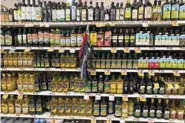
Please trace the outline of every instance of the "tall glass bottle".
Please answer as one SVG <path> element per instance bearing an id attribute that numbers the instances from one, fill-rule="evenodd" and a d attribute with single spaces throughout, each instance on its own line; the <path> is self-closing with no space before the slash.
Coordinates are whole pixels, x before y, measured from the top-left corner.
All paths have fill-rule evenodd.
<path id="1" fill-rule="evenodd" d="M 83 7 L 82 8 L 81 20 L 84 21 L 88 20 L 87 19 L 87 1 L 85 1 L 85 3 Z"/>
<path id="2" fill-rule="evenodd" d="M 143 20 L 144 18 L 144 9 L 143 0 L 139 0 L 138 5 L 138 20 Z"/>
<path id="3" fill-rule="evenodd" d="M 121 2 L 119 10 L 119 18 L 120 20 L 124 20 L 124 12 L 123 3 Z"/>
<path id="4" fill-rule="evenodd" d="M 100 21 L 104 21 L 105 17 L 105 15 L 104 4 L 105 3 L 101 2 L 100 13 Z"/>
<path id="5" fill-rule="evenodd" d="M 71 21 L 71 8 L 69 3 L 68 2 L 65 8 L 65 20 L 67 21 Z"/>
<path id="6" fill-rule="evenodd" d="M 132 20 L 135 21 L 138 19 L 138 9 L 137 0 L 134 0 L 133 4 L 132 5 Z"/>
<path id="7" fill-rule="evenodd" d="M 171 18 L 171 2 L 170 4 L 169 0 L 165 0 L 167 1 L 162 5 L 162 19 L 165 20 L 170 20 Z"/>
<path id="8" fill-rule="evenodd" d="M 114 6 L 114 2 L 111 3 L 110 12 L 110 20 L 112 21 L 116 20 L 116 7 Z"/>
<path id="9" fill-rule="evenodd" d="M 131 19 L 132 14 L 131 16 L 132 13 L 131 12 L 132 5 L 130 4 L 130 0 L 127 0 L 127 2 L 125 8 L 125 15 L 124 13 L 125 19 L 126 21 L 130 21 Z"/>
<path id="10" fill-rule="evenodd" d="M 120 12 L 119 3 L 117 3 L 116 6 L 116 20 L 119 21 L 120 19 Z"/>
<path id="11" fill-rule="evenodd" d="M 144 19 L 147 20 L 151 20 L 152 16 L 152 5 L 149 0 L 145 0 L 144 9 Z"/>
<path id="12" fill-rule="evenodd" d="M 179 7 L 179 20 L 185 20 L 185 1 L 183 0 L 181 0 Z"/>
<path id="13" fill-rule="evenodd" d="M 172 0 L 171 9 L 171 20 L 178 20 L 179 18 L 179 2 L 176 0 Z"/>
<path id="14" fill-rule="evenodd" d="M 93 1 L 90 1 L 90 5 L 88 9 L 88 14 L 87 18 L 89 18 L 86 20 L 90 21 L 93 21 L 94 19 L 94 8 L 92 2 Z"/>
<path id="15" fill-rule="evenodd" d="M 71 21 L 76 21 L 76 7 L 75 0 L 72 0 L 71 11 Z"/>
<path id="16" fill-rule="evenodd" d="M 98 3 L 99 2 L 96 2 L 96 6 L 94 10 L 94 19 L 95 21 L 99 21 L 100 19 L 100 9 Z"/>

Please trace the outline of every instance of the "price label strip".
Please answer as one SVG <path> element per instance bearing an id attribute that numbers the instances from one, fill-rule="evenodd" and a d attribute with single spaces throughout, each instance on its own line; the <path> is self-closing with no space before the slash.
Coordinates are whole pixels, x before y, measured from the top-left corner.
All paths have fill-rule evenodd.
<path id="1" fill-rule="evenodd" d="M 115 96 L 114 95 L 110 95 L 109 97 L 109 101 L 114 101 L 115 100 Z"/>
<path id="2" fill-rule="evenodd" d="M 143 71 L 141 70 L 138 71 L 138 76 L 139 76 L 143 77 L 144 75 Z"/>
<path id="3" fill-rule="evenodd" d="M 24 52 L 30 52 L 30 48 L 25 48 Z"/>
<path id="4" fill-rule="evenodd" d="M 174 76 L 180 76 L 180 73 L 177 71 L 173 71 Z"/>
<path id="5" fill-rule="evenodd" d="M 172 26 L 179 26 L 178 22 L 177 21 L 173 21 L 172 24 Z"/>
<path id="6" fill-rule="evenodd" d="M 149 72 L 149 76 L 155 76 L 155 75 L 154 71 L 150 70 Z"/>
<path id="7" fill-rule="evenodd" d="M 48 48 L 48 52 L 53 52 L 54 50 L 54 48 Z"/>
<path id="8" fill-rule="evenodd" d="M 140 48 L 135 48 L 135 53 L 141 53 L 141 52 Z"/>
<path id="9" fill-rule="evenodd" d="M 95 97 L 95 100 L 101 100 L 101 97 L 98 93 Z"/>
<path id="10" fill-rule="evenodd" d="M 60 48 L 59 51 L 59 53 L 64 53 L 65 51 L 65 49 L 64 48 Z"/>
<path id="11" fill-rule="evenodd" d="M 89 100 L 89 95 L 87 94 L 84 95 L 84 100 Z"/>
<path id="12" fill-rule="evenodd" d="M 128 95 L 124 95 L 122 98 L 123 101 L 128 101 Z"/>
<path id="13" fill-rule="evenodd" d="M 122 70 L 121 73 L 121 75 L 125 76 L 126 74 L 127 76 L 127 71 L 126 70 Z"/>
<path id="14" fill-rule="evenodd" d="M 70 53 L 75 53 L 75 49 L 70 49 Z"/>

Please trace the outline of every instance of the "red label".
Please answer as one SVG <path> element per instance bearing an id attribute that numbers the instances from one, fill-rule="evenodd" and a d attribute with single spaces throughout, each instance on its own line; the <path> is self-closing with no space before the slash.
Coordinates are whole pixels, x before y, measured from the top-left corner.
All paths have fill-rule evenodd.
<path id="1" fill-rule="evenodd" d="M 154 68 L 154 62 L 149 62 L 148 67 L 150 68 Z"/>
<path id="2" fill-rule="evenodd" d="M 160 68 L 160 64 L 161 63 L 158 62 L 154 63 L 154 68 Z"/>

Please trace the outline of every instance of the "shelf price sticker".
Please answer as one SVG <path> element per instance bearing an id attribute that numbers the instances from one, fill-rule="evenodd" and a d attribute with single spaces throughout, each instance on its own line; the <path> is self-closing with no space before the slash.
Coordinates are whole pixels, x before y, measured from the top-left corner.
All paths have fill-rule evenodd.
<path id="1" fill-rule="evenodd" d="M 178 22 L 176 21 L 172 21 L 172 26 L 179 26 Z"/>
<path id="2" fill-rule="evenodd" d="M 110 73 L 111 75 L 110 70 L 105 70 L 104 74 L 106 75 L 110 75 Z"/>
<path id="3" fill-rule="evenodd" d="M 174 76 L 180 76 L 180 73 L 176 70 L 173 71 Z"/>
<path id="4" fill-rule="evenodd" d="M 96 27 L 104 27 L 106 25 L 103 23 L 96 23 Z"/>
<path id="5" fill-rule="evenodd" d="M 22 93 L 18 93 L 18 99 L 22 100 L 23 98 L 23 94 Z"/>
<path id="6" fill-rule="evenodd" d="M 126 70 L 122 70 L 121 73 L 121 75 L 125 76 L 126 74 L 127 76 L 127 71 Z"/>
<path id="7" fill-rule="evenodd" d="M 135 53 L 141 53 L 141 49 L 139 48 L 135 48 Z"/>
<path id="8" fill-rule="evenodd" d="M 41 22 L 40 24 L 39 22 L 39 27 L 44 27 L 45 25 L 45 24 Z"/>
<path id="9" fill-rule="evenodd" d="M 143 77 L 144 75 L 143 71 L 141 70 L 138 71 L 138 76 Z"/>
<path id="10" fill-rule="evenodd" d="M 125 122 L 124 118 L 121 118 L 120 121 L 120 123 L 125 123 Z"/>
<path id="11" fill-rule="evenodd" d="M 64 48 L 60 48 L 59 51 L 59 53 L 64 53 L 65 51 L 65 49 Z"/>
<path id="12" fill-rule="evenodd" d="M 96 94 L 95 99 L 96 100 L 101 100 L 101 98 L 100 94 Z"/>
<path id="13" fill-rule="evenodd" d="M 148 123 L 154 123 L 153 119 L 148 119 Z"/>
<path id="14" fill-rule="evenodd" d="M 113 22 L 111 23 L 110 21 L 109 26 L 115 26 L 115 23 Z"/>
<path id="15" fill-rule="evenodd" d="M 94 70 L 90 70 L 90 75 L 96 75 L 96 71 Z"/>
<path id="16" fill-rule="evenodd" d="M 180 88 L 179 84 L 175 83 L 177 84 L 174 84 L 175 88 L 178 89 Z"/>
<path id="17" fill-rule="evenodd" d="M 144 95 L 141 95 L 140 97 L 140 101 L 145 102 L 146 102 L 146 99 Z"/>
<path id="18" fill-rule="evenodd" d="M 9 94 L 7 92 L 3 94 L 3 99 L 7 99 Z"/>
<path id="19" fill-rule="evenodd" d="M 71 50 L 70 48 L 70 53 L 75 53 L 75 49 L 73 47 Z"/>
<path id="20" fill-rule="evenodd" d="M 93 117 L 91 117 L 91 123 L 96 123 L 96 119 Z"/>
<path id="21" fill-rule="evenodd" d="M 109 97 L 109 101 L 114 101 L 115 100 L 115 96 L 114 95 L 110 95 Z"/>
<path id="22" fill-rule="evenodd" d="M 87 94 L 84 95 L 84 100 L 89 100 L 89 95 Z"/>
<path id="23" fill-rule="evenodd" d="M 111 119 L 109 117 L 106 121 L 106 123 L 112 123 Z"/>
<path id="24" fill-rule="evenodd" d="M 45 27 L 50 27 L 50 24 L 49 23 L 45 23 Z"/>
<path id="25" fill-rule="evenodd" d="M 53 52 L 54 50 L 54 48 L 50 47 L 52 48 L 48 48 L 48 52 Z"/>
<path id="26" fill-rule="evenodd" d="M 128 95 L 124 95 L 122 98 L 123 101 L 128 101 Z"/>
<path id="27" fill-rule="evenodd" d="M 25 48 L 24 52 L 30 52 L 30 48 Z"/>
<path id="28" fill-rule="evenodd" d="M 149 70 L 148 74 L 149 72 L 149 76 L 155 76 L 155 74 L 153 70 Z"/>
<path id="29" fill-rule="evenodd" d="M 117 52 L 116 48 L 111 48 L 111 53 L 117 53 Z"/>
<path id="30" fill-rule="evenodd" d="M 130 53 L 130 52 L 129 48 L 124 48 L 124 53 Z"/>
<path id="31" fill-rule="evenodd" d="M 149 24 L 147 23 L 142 23 L 142 27 L 149 27 Z"/>
<path id="32" fill-rule="evenodd" d="M 33 27 L 34 24 L 32 23 L 27 23 L 23 26 L 26 27 Z"/>

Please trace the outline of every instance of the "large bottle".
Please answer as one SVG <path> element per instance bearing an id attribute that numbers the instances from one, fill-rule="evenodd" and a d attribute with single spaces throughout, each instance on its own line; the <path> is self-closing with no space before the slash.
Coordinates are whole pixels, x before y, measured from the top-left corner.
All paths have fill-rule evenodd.
<path id="1" fill-rule="evenodd" d="M 176 1 L 178 0 L 172 0 L 171 9 L 171 20 L 178 20 L 179 18 L 179 2 Z"/>
<path id="2" fill-rule="evenodd" d="M 96 2 L 96 6 L 94 10 L 94 19 L 95 21 L 99 21 L 100 19 L 100 9 L 98 5 L 98 2 Z"/>
<path id="3" fill-rule="evenodd" d="M 132 20 L 135 21 L 138 19 L 138 9 L 137 0 L 134 0 L 133 4 L 132 5 Z"/>
<path id="4" fill-rule="evenodd" d="M 163 4 L 162 9 L 162 19 L 165 20 L 170 20 L 171 18 L 171 2 L 170 4 L 169 0 L 165 0 L 167 1 Z"/>
<path id="5" fill-rule="evenodd" d="M 169 100 L 167 98 L 165 101 L 164 113 L 164 117 L 163 115 L 164 119 L 169 119 L 170 117 L 170 113 Z"/>
<path id="6" fill-rule="evenodd" d="M 34 97 L 31 97 L 30 101 L 29 102 L 29 114 L 35 114 L 36 112 L 36 106 Z"/>
<path id="7" fill-rule="evenodd" d="M 125 19 L 126 21 L 130 21 L 132 16 L 131 14 L 132 14 L 131 10 L 132 6 L 130 3 L 130 0 L 127 0 L 127 2 L 125 8 L 125 15 L 124 13 Z"/>
<path id="8" fill-rule="evenodd" d="M 84 21 L 88 20 L 87 19 L 87 1 L 85 1 L 85 3 L 83 7 L 82 8 L 81 20 Z"/>
<path id="9" fill-rule="evenodd" d="M 8 102 L 8 111 L 10 114 L 14 114 L 15 113 L 15 100 L 13 95 L 10 95 L 10 98 Z M 3 104 L 3 103 L 5 103 L 6 101 L 4 101 L 4 99 L 2 100 L 2 104 L 1 104 L 2 110 L 1 111 L 2 111 L 2 113 L 6 113 L 6 111 L 4 111 L 4 109 L 6 110 L 5 106 L 6 107 L 5 104 Z M 4 105 L 4 106 L 3 105 Z M 4 109 L 3 109 L 4 108 Z"/>
<path id="10" fill-rule="evenodd" d="M 115 117 L 121 117 L 122 113 L 122 108 L 121 99 L 119 98 L 116 99 L 115 108 L 115 115 L 114 113 Z"/>
<path id="11" fill-rule="evenodd" d="M 128 116 L 128 107 L 129 109 L 128 101 L 123 101 L 122 104 L 122 116 L 123 118 L 127 118 Z"/>
<path id="12" fill-rule="evenodd" d="M 71 21 L 76 21 L 76 7 L 75 0 L 72 1 L 71 10 Z"/>
<path id="13" fill-rule="evenodd" d="M 92 4 L 92 1 L 90 1 L 90 5 L 88 9 L 88 13 L 87 20 L 89 21 L 93 21 L 94 19 L 94 8 Z"/>
<path id="14" fill-rule="evenodd" d="M 71 8 L 68 2 L 67 5 L 65 7 L 65 21 L 71 21 Z"/>
<path id="15" fill-rule="evenodd" d="M 179 7 L 179 20 L 185 20 L 185 1 L 183 0 L 181 0 Z"/>
<path id="16" fill-rule="evenodd" d="M 152 16 L 152 5 L 149 0 L 145 0 L 144 9 L 144 19 L 147 20 L 151 20 Z"/>
<path id="17" fill-rule="evenodd" d="M 100 21 L 104 21 L 105 17 L 105 15 L 104 4 L 105 3 L 101 2 L 100 13 Z"/>
<path id="18" fill-rule="evenodd" d="M 100 116 L 100 104 L 98 100 L 95 100 L 94 104 L 93 105 L 93 115 L 96 116 Z"/>
<path id="19" fill-rule="evenodd" d="M 107 116 L 107 103 L 105 99 L 105 97 L 103 97 L 101 103 L 100 108 L 101 106 L 100 111 L 100 115 L 103 116 Z"/>
<path id="20" fill-rule="evenodd" d="M 139 98 L 137 98 L 137 100 L 135 104 L 134 116 L 138 118 L 141 116 L 141 105 L 139 101 Z"/>
<path id="21" fill-rule="evenodd" d="M 144 9 L 143 0 L 139 0 L 138 5 L 138 20 L 143 20 L 144 18 Z"/>
<path id="22" fill-rule="evenodd" d="M 24 114 L 28 114 L 29 112 L 29 100 L 28 96 L 25 95 L 23 99 L 22 106 L 22 113 Z"/>

